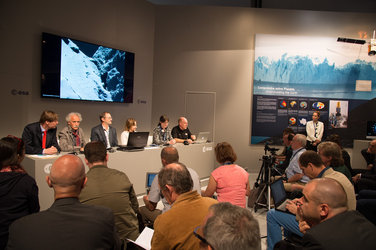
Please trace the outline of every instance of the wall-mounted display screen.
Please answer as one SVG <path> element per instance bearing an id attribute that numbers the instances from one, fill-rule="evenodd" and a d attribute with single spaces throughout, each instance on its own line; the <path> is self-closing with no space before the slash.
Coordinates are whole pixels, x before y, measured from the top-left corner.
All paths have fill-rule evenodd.
<path id="1" fill-rule="evenodd" d="M 133 87 L 135 54 L 133 53 L 103 46 L 46 33 L 42 33 L 42 64 L 41 87 L 41 97 L 52 98 L 108 102 L 129 103 L 133 103 Z"/>
<path id="2" fill-rule="evenodd" d="M 376 139 L 376 121 L 367 121 L 367 133 L 366 138 L 369 139 Z"/>

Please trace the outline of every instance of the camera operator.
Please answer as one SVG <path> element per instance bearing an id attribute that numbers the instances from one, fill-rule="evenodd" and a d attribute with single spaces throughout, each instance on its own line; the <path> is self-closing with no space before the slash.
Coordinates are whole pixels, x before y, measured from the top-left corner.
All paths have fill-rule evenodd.
<path id="1" fill-rule="evenodd" d="M 291 147 L 292 140 L 294 136 L 294 134 L 292 133 L 284 133 L 283 136 L 283 145 L 285 146 L 284 150 L 281 154 L 276 156 L 276 161 L 275 163 L 277 164 L 276 168 L 275 175 L 281 175 L 277 173 L 284 173 L 290 162 L 291 157 L 293 153 L 293 151 Z"/>

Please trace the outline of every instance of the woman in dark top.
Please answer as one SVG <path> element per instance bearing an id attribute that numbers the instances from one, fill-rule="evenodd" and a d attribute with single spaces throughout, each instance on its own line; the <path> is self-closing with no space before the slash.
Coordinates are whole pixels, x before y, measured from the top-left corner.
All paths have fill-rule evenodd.
<path id="1" fill-rule="evenodd" d="M 344 165 L 347 167 L 350 172 L 351 176 L 353 176 L 355 175 L 354 171 L 351 166 L 351 159 L 349 153 L 345 150 L 343 148 L 341 143 L 341 139 L 339 135 L 337 134 L 330 134 L 326 139 L 326 141 L 330 141 L 335 143 L 339 146 L 340 146 L 342 154 L 342 157 L 344 161 Z"/>
<path id="2" fill-rule="evenodd" d="M 8 238 L 8 229 L 11 223 L 17 219 L 29 214 L 34 213 L 39 211 L 38 188 L 34 179 L 27 174 L 20 164 L 24 157 L 25 153 L 25 147 L 23 141 L 17 137 L 9 136 L 1 139 L 0 142 L 0 250 L 5 249 Z"/>

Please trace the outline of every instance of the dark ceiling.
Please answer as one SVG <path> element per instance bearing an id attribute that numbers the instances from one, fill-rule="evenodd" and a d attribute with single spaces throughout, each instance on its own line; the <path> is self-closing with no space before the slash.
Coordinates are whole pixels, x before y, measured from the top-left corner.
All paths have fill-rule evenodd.
<path id="1" fill-rule="evenodd" d="M 243 7 L 258 8 L 279 9 L 302 10 L 325 11 L 355 12 L 365 12 L 376 13 L 376 0 L 146 0 L 152 3 L 158 5 L 191 5 L 224 6 Z"/>

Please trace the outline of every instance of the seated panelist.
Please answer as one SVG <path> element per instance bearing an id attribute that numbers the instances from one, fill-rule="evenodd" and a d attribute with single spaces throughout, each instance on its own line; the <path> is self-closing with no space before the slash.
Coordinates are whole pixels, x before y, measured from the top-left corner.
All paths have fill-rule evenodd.
<path id="1" fill-rule="evenodd" d="M 108 112 L 102 112 L 99 117 L 101 122 L 102 123 L 97 126 L 92 128 L 91 133 L 91 141 L 100 141 L 105 145 L 107 149 L 117 146 L 118 144 L 116 129 L 114 127 L 110 126 L 112 123 L 112 118 L 110 113 Z"/>
<path id="2" fill-rule="evenodd" d="M 133 118 L 128 118 L 126 121 L 124 130 L 121 135 L 121 145 L 127 145 L 128 143 L 129 133 L 134 132 L 136 132 L 137 126 L 137 121 Z"/>
<path id="3" fill-rule="evenodd" d="M 22 139 L 25 144 L 25 150 L 26 154 L 47 154 L 49 155 L 54 154 L 60 151 L 60 148 L 57 141 L 56 135 L 58 120 L 58 114 L 52 111 L 43 111 L 40 118 L 39 122 L 29 124 L 25 127 L 22 135 Z"/>
<path id="4" fill-rule="evenodd" d="M 191 134 L 191 133 L 188 127 L 188 122 L 186 118 L 184 117 L 180 117 L 178 121 L 178 126 L 176 126 L 173 128 L 171 133 L 173 138 L 174 138 L 177 143 L 182 143 L 186 142 L 190 144 L 196 139 L 196 136 Z"/>
<path id="5" fill-rule="evenodd" d="M 66 116 L 67 126 L 62 129 L 59 133 L 58 135 L 59 139 L 59 145 L 62 151 L 74 151 L 75 148 L 79 148 L 80 151 L 83 151 L 83 147 L 85 146 L 86 142 L 85 142 L 83 129 L 79 127 L 82 120 L 82 117 L 80 113 L 75 112 L 71 112 Z"/>
<path id="6" fill-rule="evenodd" d="M 171 129 L 168 127 L 169 123 L 169 119 L 167 116 L 163 115 L 160 118 L 159 122 L 157 127 L 153 129 L 153 143 L 159 145 L 168 144 L 172 145 L 176 143 L 176 142 L 173 138 L 171 133 Z"/>

